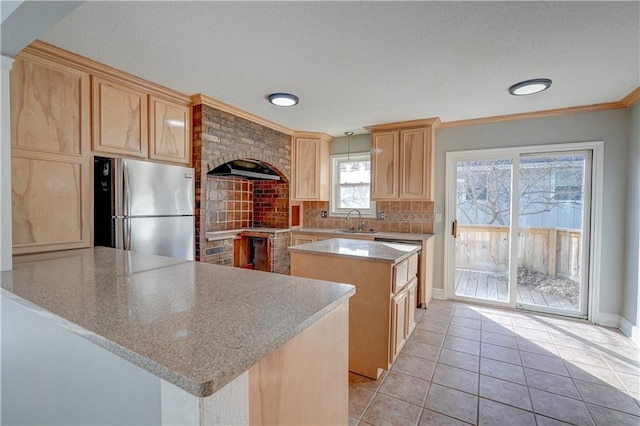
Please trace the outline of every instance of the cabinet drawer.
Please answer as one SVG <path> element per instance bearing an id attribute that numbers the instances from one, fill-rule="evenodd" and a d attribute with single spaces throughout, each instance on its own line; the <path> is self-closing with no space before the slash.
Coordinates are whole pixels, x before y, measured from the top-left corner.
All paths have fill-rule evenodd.
<path id="1" fill-rule="evenodd" d="M 395 294 L 400 290 L 407 284 L 408 280 L 408 276 L 409 264 L 408 259 L 405 259 L 394 267 L 394 277 L 392 287 L 392 293 Z"/>

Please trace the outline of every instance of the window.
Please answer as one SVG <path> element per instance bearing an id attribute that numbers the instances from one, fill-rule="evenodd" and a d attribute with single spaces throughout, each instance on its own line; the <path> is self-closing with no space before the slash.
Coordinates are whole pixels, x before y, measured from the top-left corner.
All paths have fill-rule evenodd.
<path id="1" fill-rule="evenodd" d="M 331 216 L 346 216 L 351 209 L 358 209 L 361 213 L 363 217 L 375 217 L 375 203 L 370 200 L 371 174 L 371 162 L 370 153 L 354 153 L 350 154 L 348 159 L 346 154 L 335 155 L 331 156 L 331 187 L 330 208 Z"/>
<path id="2" fill-rule="evenodd" d="M 554 199 L 558 201 L 578 201 L 582 200 L 582 174 L 581 170 L 567 170 L 563 171 L 555 171 L 555 186 Z"/>

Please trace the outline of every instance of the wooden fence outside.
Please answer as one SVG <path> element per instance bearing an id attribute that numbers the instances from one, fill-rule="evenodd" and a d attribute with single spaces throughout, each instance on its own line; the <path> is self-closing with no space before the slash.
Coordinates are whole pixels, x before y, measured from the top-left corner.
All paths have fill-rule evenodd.
<path id="1" fill-rule="evenodd" d="M 581 253 L 582 247 L 580 230 L 561 228 L 535 227 L 520 227 L 518 237 L 518 267 L 525 267 L 552 276 L 561 276 L 579 281 Z M 509 253 L 509 226 L 479 225 L 458 225 L 458 237 L 456 241 L 456 268 L 484 271 L 504 272 L 508 269 Z"/>

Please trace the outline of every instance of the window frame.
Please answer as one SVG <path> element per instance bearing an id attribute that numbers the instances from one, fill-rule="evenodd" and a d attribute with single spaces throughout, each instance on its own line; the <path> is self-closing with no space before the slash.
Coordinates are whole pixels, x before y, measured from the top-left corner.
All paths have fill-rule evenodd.
<path id="1" fill-rule="evenodd" d="M 345 208 L 339 208 L 336 202 L 336 197 L 339 192 L 339 187 L 341 186 L 338 179 L 339 169 L 338 164 L 348 158 L 352 161 L 367 161 L 371 162 L 371 153 L 368 151 L 364 152 L 358 152 L 347 154 L 348 153 L 330 155 L 330 186 L 329 209 L 329 217 L 346 217 L 348 212 L 353 209 Z M 370 205 L 368 209 L 358 208 L 363 218 L 376 218 L 376 208 L 375 201 L 370 200 L 369 199 Z M 371 181 L 368 183 L 371 189 Z"/>

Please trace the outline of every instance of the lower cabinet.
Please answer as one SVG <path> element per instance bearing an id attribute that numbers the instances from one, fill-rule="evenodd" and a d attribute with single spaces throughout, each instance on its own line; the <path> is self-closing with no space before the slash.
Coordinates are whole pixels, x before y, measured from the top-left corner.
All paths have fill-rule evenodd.
<path id="1" fill-rule="evenodd" d="M 392 297 L 392 305 L 390 358 L 393 363 L 409 336 L 414 330 L 416 323 L 415 317 L 416 313 L 417 297 L 417 279 L 415 277 L 400 291 Z"/>
<path id="2" fill-rule="evenodd" d="M 390 350 L 391 348 L 390 358 L 391 362 L 394 362 L 398 354 L 406 342 L 407 332 L 406 326 L 407 322 L 407 310 L 408 293 L 406 288 L 399 292 L 392 298 L 391 339 Z"/>
<path id="3" fill-rule="evenodd" d="M 417 279 L 415 279 L 407 285 L 407 290 L 408 294 L 407 301 L 407 311 L 406 332 L 407 336 L 411 334 L 417 324 L 416 319 L 417 297 Z"/>

